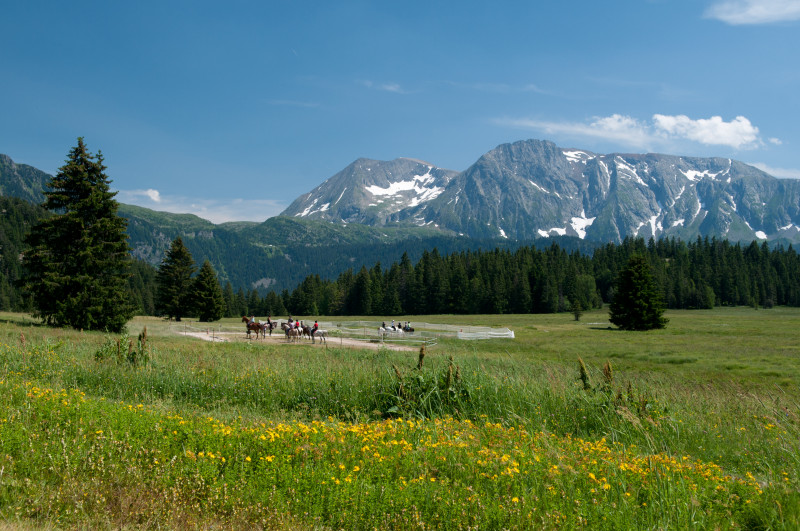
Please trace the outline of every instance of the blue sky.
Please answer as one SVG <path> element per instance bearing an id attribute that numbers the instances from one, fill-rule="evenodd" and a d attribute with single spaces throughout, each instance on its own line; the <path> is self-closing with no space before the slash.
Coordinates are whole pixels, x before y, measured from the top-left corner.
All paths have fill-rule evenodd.
<path id="1" fill-rule="evenodd" d="M 267 219 L 359 157 L 386 160 L 410 156 L 452 170 L 463 170 L 499 144 L 535 137 L 597 152 L 655 152 L 694 156 L 729 157 L 756 165 L 778 177 L 800 177 L 800 0 L 689 0 L 445 2 L 427 1 L 386 2 L 230 1 L 53 2 L 6 0 L 0 10 L 4 23 L 0 38 L 0 153 L 54 174 L 80 135 L 92 151 L 102 150 L 119 201 L 164 211 L 193 213 L 215 222 Z"/>

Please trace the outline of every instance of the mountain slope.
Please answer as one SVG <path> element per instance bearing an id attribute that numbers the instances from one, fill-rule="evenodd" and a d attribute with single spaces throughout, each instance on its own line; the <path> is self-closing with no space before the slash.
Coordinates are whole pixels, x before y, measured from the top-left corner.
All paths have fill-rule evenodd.
<path id="1" fill-rule="evenodd" d="M 777 179 L 749 165 L 728 159 L 683 157 L 655 154 L 598 154 L 575 149 L 564 149 L 549 141 L 530 140 L 497 146 L 461 174 L 439 169 L 407 159 L 385 162 L 360 160 L 293 203 L 283 215 L 374 225 L 431 225 L 447 232 L 475 238 L 509 238 L 519 240 L 566 235 L 597 241 L 620 241 L 627 236 L 673 236 L 685 239 L 707 236 L 749 241 L 755 239 L 800 242 L 800 180 Z M 429 188 L 415 185 L 424 181 Z"/>
<path id="2" fill-rule="evenodd" d="M 391 161 L 377 161 L 363 158 L 357 160 L 310 192 L 297 198 L 281 215 L 295 217 L 347 223 L 356 223 L 374 226 L 382 226 L 405 219 L 408 211 L 418 205 L 435 199 L 458 172 L 439 168 L 418 160 L 402 158 Z"/>
<path id="3" fill-rule="evenodd" d="M 16 197 L 35 204 L 41 204 L 45 198 L 42 192 L 51 176 L 35 168 L 24 164 L 17 164 L 8 155 L 0 154 L 0 196 L 11 197 Z"/>

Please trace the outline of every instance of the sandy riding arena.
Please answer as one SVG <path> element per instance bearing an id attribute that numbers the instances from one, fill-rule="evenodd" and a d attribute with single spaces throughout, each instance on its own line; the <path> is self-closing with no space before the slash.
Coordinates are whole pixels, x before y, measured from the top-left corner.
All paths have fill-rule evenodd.
<path id="1" fill-rule="evenodd" d="M 283 332 L 273 332 L 273 335 L 265 338 L 255 339 L 255 333 L 249 340 L 245 332 L 191 331 L 179 331 L 178 334 L 207 341 L 220 342 L 254 342 L 258 343 L 283 344 L 288 346 L 301 344 L 305 345 L 339 347 L 379 350 L 383 348 L 391 350 L 406 351 L 413 351 L 418 350 L 418 346 L 402 345 L 388 342 L 368 341 L 340 337 L 328 338 L 327 342 L 323 342 L 318 339 L 312 344 L 310 340 L 304 339 L 294 342 L 287 342 Z"/>

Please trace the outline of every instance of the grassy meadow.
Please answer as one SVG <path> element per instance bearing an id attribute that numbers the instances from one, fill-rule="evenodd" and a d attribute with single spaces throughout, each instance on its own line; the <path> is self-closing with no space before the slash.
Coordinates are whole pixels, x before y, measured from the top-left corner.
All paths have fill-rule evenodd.
<path id="1" fill-rule="evenodd" d="M 129 337 L 44 327 L 22 314 L 0 314 L 0 528 L 478 529 L 561 528 L 612 529 L 798 529 L 800 518 L 800 309 L 721 308 L 707 311 L 670 311 L 666 330 L 627 333 L 609 327 L 607 311 L 585 312 L 579 322 L 570 314 L 485 316 L 402 316 L 403 321 L 511 327 L 516 339 L 466 341 L 444 338 L 424 352 L 356 349 L 329 342 L 326 346 L 251 340 L 215 343 L 178 335 L 162 320 L 138 317 L 128 325 Z"/>

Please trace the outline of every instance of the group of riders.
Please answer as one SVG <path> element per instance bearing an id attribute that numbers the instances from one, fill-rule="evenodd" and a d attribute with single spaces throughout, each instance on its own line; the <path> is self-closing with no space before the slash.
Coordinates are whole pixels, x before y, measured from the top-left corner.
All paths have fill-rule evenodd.
<path id="1" fill-rule="evenodd" d="M 386 322 L 384 321 L 378 331 L 383 331 L 400 332 L 398 331 L 407 332 L 412 332 L 415 330 L 410 326 L 410 322 L 407 321 L 401 324 L 399 321 L 397 325 L 395 325 L 395 320 L 392 320 L 390 326 L 387 327 Z"/>
<path id="2" fill-rule="evenodd" d="M 318 321 L 315 320 L 313 326 L 307 326 L 301 321 L 288 316 L 288 321 L 280 324 L 288 340 L 305 336 L 309 337 L 313 342 L 316 337 L 320 337 L 324 342 L 328 333 L 324 330 L 320 330 Z M 271 315 L 268 316 L 266 323 L 259 321 L 258 322 L 254 315 L 242 317 L 242 321 L 248 323 L 246 324 L 248 338 L 251 332 L 255 330 L 257 338 L 262 333 L 266 338 L 266 331 L 271 337 L 273 329 L 278 328 L 278 323 L 272 320 Z M 396 324 L 394 319 L 388 327 L 384 320 L 378 330 L 382 333 L 408 333 L 415 332 L 408 321 Z"/>
<path id="3" fill-rule="evenodd" d="M 310 335 L 312 339 L 318 335 L 323 336 L 317 333 L 320 333 L 318 321 L 315 320 L 313 326 L 309 327 L 304 325 L 303 321 L 297 320 L 289 316 L 287 322 L 280 325 L 287 337 L 294 336 L 298 336 L 304 334 Z M 253 330 L 264 332 L 269 331 L 269 335 L 272 336 L 272 330 L 278 327 L 278 323 L 272 320 L 270 314 L 267 318 L 267 323 L 257 322 L 253 314 L 249 319 L 245 317 L 241 320 L 247 321 L 247 329 L 248 337 L 252 329 Z"/>

